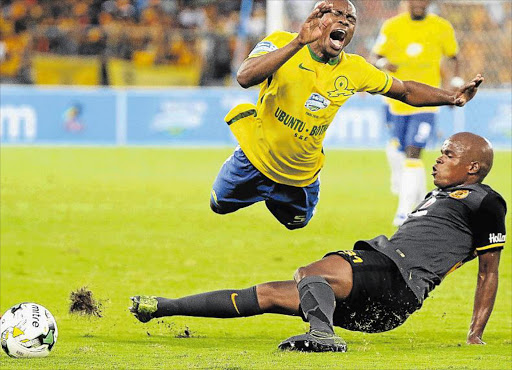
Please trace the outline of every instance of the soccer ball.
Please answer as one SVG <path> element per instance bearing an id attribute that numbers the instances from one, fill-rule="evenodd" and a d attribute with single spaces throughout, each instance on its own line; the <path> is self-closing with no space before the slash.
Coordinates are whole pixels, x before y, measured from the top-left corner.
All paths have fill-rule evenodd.
<path id="1" fill-rule="evenodd" d="M 35 303 L 21 303 L 12 307 L 4 313 L 0 320 L 1 344 L 2 348 L 9 356 L 17 358 L 24 357 L 44 357 L 49 355 L 57 340 L 58 332 L 56 322 L 52 314 L 44 307 Z"/>

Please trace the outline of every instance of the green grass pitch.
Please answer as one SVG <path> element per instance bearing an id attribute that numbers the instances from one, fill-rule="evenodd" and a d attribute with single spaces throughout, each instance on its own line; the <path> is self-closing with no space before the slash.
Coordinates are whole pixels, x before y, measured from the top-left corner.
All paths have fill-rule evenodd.
<path id="1" fill-rule="evenodd" d="M 355 240 L 393 232 L 392 221 L 396 200 L 389 192 L 387 163 L 383 151 L 328 151 L 326 166 L 322 174 L 322 190 L 316 216 L 306 228 L 292 232 L 277 223 L 262 203 L 229 215 L 216 215 L 208 209 L 210 186 L 231 149 L 107 148 L 60 148 L 2 147 L 1 152 L 1 312 L 18 302 L 34 301 L 47 307 L 56 317 L 59 329 L 58 343 L 50 356 L 44 359 L 17 360 L 0 353 L 0 367 L 12 369 L 297 369 L 459 369 L 510 369 L 512 365 L 512 305 L 511 242 L 507 243 L 501 262 L 498 298 L 484 337 L 487 346 L 467 346 L 465 340 L 471 316 L 478 262 L 473 261 L 449 276 L 417 312 L 402 327 L 390 332 L 372 335 L 338 330 L 348 343 L 350 352 L 333 354 L 282 353 L 275 348 L 282 339 L 305 331 L 307 327 L 299 318 L 271 315 L 229 320 L 177 317 L 141 325 L 128 313 L 129 297 L 136 294 L 152 294 L 172 297 L 225 288 L 244 288 L 263 281 L 291 279 L 296 268 L 319 258 L 327 251 L 351 248 Z M 68 313 L 70 291 L 86 285 L 103 304 L 103 318 L 78 317 Z M 495 167 L 486 182 L 500 192 L 511 206 L 512 187 L 511 180 L 512 156 L 510 152 L 497 152 Z M 428 152 L 424 157 L 428 173 L 437 152 Z M 187 328 L 192 336 L 181 338 Z M 511 228 L 510 211 L 506 223 Z"/>

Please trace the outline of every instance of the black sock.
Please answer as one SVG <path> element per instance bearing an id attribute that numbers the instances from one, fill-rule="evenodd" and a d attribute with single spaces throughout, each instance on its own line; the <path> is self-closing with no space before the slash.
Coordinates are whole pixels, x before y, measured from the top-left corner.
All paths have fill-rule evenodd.
<path id="1" fill-rule="evenodd" d="M 176 299 L 168 299 L 157 296 L 158 306 L 158 310 L 152 315 L 156 317 L 172 316 L 174 315 L 204 317 L 227 318 L 244 317 L 258 315 L 263 313 L 259 306 L 256 293 L 256 286 L 241 290 L 221 290 L 194 295 Z"/>
<path id="2" fill-rule="evenodd" d="M 331 287 L 323 277 L 317 276 L 309 276 L 302 279 L 297 286 L 299 293 L 301 309 L 303 310 L 306 319 L 310 324 L 310 330 L 317 330 L 329 333 L 334 333 L 333 328 L 333 316 L 335 308 L 335 296 Z"/>

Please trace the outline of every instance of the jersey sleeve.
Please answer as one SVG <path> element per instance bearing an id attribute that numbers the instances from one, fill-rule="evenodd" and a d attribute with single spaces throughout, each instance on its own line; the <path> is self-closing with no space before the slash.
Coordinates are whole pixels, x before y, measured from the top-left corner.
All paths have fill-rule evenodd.
<path id="1" fill-rule="evenodd" d="M 372 53 L 386 57 L 388 55 L 390 47 L 390 31 L 389 22 L 385 22 L 381 28 L 381 29 L 374 45 L 372 49 Z"/>
<path id="2" fill-rule="evenodd" d="M 489 193 L 482 201 L 475 218 L 474 227 L 474 233 L 473 244 L 478 254 L 482 254 L 491 251 L 503 249 L 506 237 L 505 219 L 506 211 L 506 204 L 502 197 L 495 193 Z"/>
<path id="3" fill-rule="evenodd" d="M 443 52 L 444 56 L 451 58 L 457 55 L 459 51 L 458 43 L 455 36 L 455 32 L 452 25 L 448 22 L 446 22 L 443 27 L 444 31 L 443 33 L 444 37 L 442 38 L 443 42 L 442 49 L 443 47 Z"/>
<path id="4" fill-rule="evenodd" d="M 249 58 L 259 57 L 260 56 L 276 50 L 286 45 L 293 39 L 294 35 L 290 33 L 282 31 L 276 31 L 269 35 L 257 44 L 254 48 L 250 53 L 248 57 Z"/>
<path id="5" fill-rule="evenodd" d="M 388 74 L 378 69 L 369 63 L 363 58 L 361 56 L 360 61 L 360 67 L 359 69 L 362 77 L 359 84 L 357 88 L 358 92 L 368 92 L 372 94 L 383 94 L 388 92 L 392 84 L 393 80 Z"/>

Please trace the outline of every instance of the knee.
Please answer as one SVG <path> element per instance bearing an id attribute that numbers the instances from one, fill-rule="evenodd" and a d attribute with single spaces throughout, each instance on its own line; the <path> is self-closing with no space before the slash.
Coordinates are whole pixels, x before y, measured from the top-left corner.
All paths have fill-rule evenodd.
<path id="1" fill-rule="evenodd" d="M 210 207 L 213 212 L 220 214 L 222 213 L 221 210 L 220 206 L 211 199 L 210 200 Z"/>
<path id="2" fill-rule="evenodd" d="M 307 222 L 305 222 L 301 224 L 294 224 L 284 223 L 284 226 L 289 230 L 295 230 L 303 228 L 309 223 Z"/>
<path id="3" fill-rule="evenodd" d="M 224 207 L 223 207 L 212 199 L 210 199 L 210 207 L 213 212 L 219 214 L 226 214 L 231 212 L 232 211 L 228 210 Z"/>
<path id="4" fill-rule="evenodd" d="M 304 278 L 311 275 L 307 266 L 305 267 L 300 267 L 295 271 L 294 276 L 294 280 L 298 283 Z"/>
<path id="5" fill-rule="evenodd" d="M 290 221 L 289 219 L 285 221 L 281 220 L 279 221 L 289 230 L 294 230 L 303 228 L 308 225 L 309 221 L 310 221 L 311 217 L 303 216 L 295 216 L 295 218 L 294 219 Z"/>

